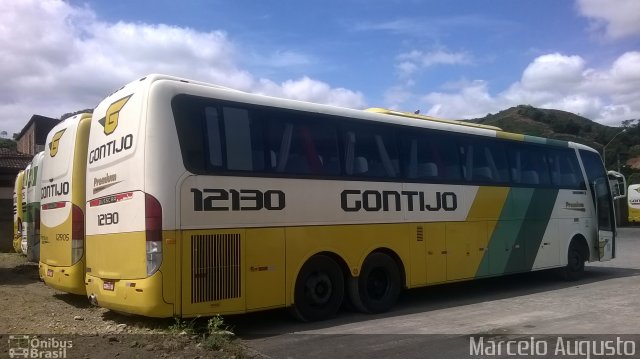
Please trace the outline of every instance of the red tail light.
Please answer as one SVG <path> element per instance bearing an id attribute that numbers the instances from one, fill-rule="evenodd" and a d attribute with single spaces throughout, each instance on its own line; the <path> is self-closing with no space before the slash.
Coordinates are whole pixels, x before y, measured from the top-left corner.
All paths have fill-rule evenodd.
<path id="1" fill-rule="evenodd" d="M 146 243 L 147 275 L 150 276 L 158 270 L 162 261 L 162 209 L 160 204 L 156 198 L 148 194 L 145 194 L 145 221 Z"/>
<path id="2" fill-rule="evenodd" d="M 82 258 L 84 250 L 84 245 L 85 233 L 84 229 L 85 225 L 84 220 L 84 214 L 81 208 L 75 205 L 72 205 L 72 230 L 71 234 L 72 254 L 72 263 L 76 263 Z"/>

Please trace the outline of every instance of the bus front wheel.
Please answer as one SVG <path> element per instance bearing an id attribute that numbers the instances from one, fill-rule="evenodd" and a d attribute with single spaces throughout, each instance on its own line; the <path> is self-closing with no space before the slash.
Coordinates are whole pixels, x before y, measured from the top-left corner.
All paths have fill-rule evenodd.
<path id="1" fill-rule="evenodd" d="M 344 296 L 344 276 L 340 267 L 333 259 L 328 256 L 322 255 L 315 255 L 308 260 L 303 266 L 298 274 L 295 286 L 293 312 L 296 317 L 303 321 L 314 321 L 326 319 L 334 316 L 340 307 Z"/>
<path id="2" fill-rule="evenodd" d="M 380 313 L 385 312 L 392 308 L 397 300 L 401 290 L 402 282 L 402 277 L 396 261 L 385 253 L 376 252 L 369 255 L 365 260 L 360 273 L 359 277 L 350 279 L 349 288 L 349 295 L 352 305 L 362 312 L 369 313 Z"/>
<path id="3" fill-rule="evenodd" d="M 585 267 L 585 261 L 587 260 L 581 249 L 579 244 L 574 240 L 570 244 L 567 256 L 567 265 L 561 269 L 561 275 L 564 280 L 570 281 L 574 281 L 578 280 L 583 276 Z"/>

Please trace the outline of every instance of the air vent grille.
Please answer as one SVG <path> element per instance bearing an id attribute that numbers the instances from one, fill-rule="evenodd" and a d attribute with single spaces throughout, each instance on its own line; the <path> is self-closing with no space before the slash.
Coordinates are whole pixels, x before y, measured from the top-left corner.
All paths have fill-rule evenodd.
<path id="1" fill-rule="evenodd" d="M 213 235 L 191 235 L 191 262 L 192 266 L 191 279 L 191 303 L 197 303 L 235 298 L 241 297 L 241 257 L 240 234 L 215 234 Z"/>

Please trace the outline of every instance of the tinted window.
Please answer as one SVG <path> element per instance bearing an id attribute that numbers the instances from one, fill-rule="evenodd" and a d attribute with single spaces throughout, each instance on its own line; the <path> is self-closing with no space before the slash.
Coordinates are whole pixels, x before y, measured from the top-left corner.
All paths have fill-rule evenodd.
<path id="1" fill-rule="evenodd" d="M 195 173 L 200 173 L 209 169 L 210 158 L 204 156 L 210 151 L 205 146 L 205 137 L 203 133 L 211 134 L 219 131 L 219 124 L 217 118 L 217 111 L 215 106 L 206 111 L 207 105 L 205 99 L 181 95 L 174 98 L 172 102 L 172 107 L 180 146 L 184 164 L 186 168 Z M 205 126 L 205 118 L 211 119 L 209 130 Z M 220 153 L 221 147 L 218 142 L 218 147 L 210 150 L 215 152 Z M 219 161 L 215 165 L 219 167 L 223 164 Z"/>
<path id="2" fill-rule="evenodd" d="M 547 155 L 551 178 L 553 184 L 563 188 L 584 188 L 585 184 L 584 183 L 583 178 L 575 152 L 573 150 L 547 149 Z"/>
<path id="3" fill-rule="evenodd" d="M 550 185 L 550 179 L 549 171 L 546 159 L 546 152 L 543 147 L 527 145 L 515 144 L 510 146 L 508 155 L 509 159 L 510 171 L 512 182 L 516 184 L 536 186 L 539 185 Z"/>
<path id="4" fill-rule="evenodd" d="M 461 171 L 459 161 L 458 150 L 454 136 L 449 134 L 432 131 L 415 129 L 411 132 L 401 133 L 400 139 L 401 157 L 402 166 L 404 171 L 403 176 L 409 179 L 423 179 L 429 181 L 459 181 L 461 178 Z"/>
<path id="5" fill-rule="evenodd" d="M 477 139 L 465 138 L 460 140 L 460 152 L 462 160 L 462 171 L 466 180 L 473 182 L 482 182 L 505 183 L 509 181 L 508 167 L 505 148 L 502 143 L 480 138 Z"/>
<path id="6" fill-rule="evenodd" d="M 285 116 L 274 112 L 269 118 L 267 136 L 267 162 L 270 170 L 277 173 L 339 175 L 340 171 L 340 163 L 338 153 L 337 134 L 332 122 L 320 118 L 314 121 L 301 115 L 289 114 Z"/>
<path id="7" fill-rule="evenodd" d="M 395 178 L 400 176 L 399 171 L 399 165 L 393 129 L 386 126 L 362 125 L 352 124 L 354 125 L 345 125 L 342 132 L 344 148 L 344 155 L 345 173 L 350 176 L 377 177 Z"/>
<path id="8" fill-rule="evenodd" d="M 265 169 L 264 162 L 264 151 L 262 123 L 257 117 L 255 113 L 243 108 L 236 108 L 228 106 L 223 106 L 222 108 L 225 137 L 226 169 L 234 171 L 261 171 Z M 207 141 L 214 144 L 218 141 L 219 135 L 208 136 Z"/>
<path id="9" fill-rule="evenodd" d="M 214 167 L 220 167 L 223 165 L 222 152 L 222 141 L 220 129 L 221 127 L 221 120 L 217 108 L 211 107 L 205 107 L 205 115 L 206 119 L 205 123 L 206 129 L 206 133 L 208 140 L 209 163 Z"/>
<path id="10" fill-rule="evenodd" d="M 613 226 L 611 219 L 613 215 L 613 207 L 611 201 L 610 189 L 607 174 L 600 156 L 596 153 L 590 151 L 580 150 L 580 153 L 590 187 L 592 191 L 592 196 L 597 193 L 597 202 L 595 197 L 593 202 L 596 204 L 598 212 L 598 220 L 599 228 L 605 230 L 612 230 Z"/>
<path id="11" fill-rule="evenodd" d="M 545 186 L 552 185 L 564 188 L 584 188 L 581 171 L 574 151 L 527 144 L 418 128 L 402 128 L 387 124 L 369 124 L 310 113 L 233 103 L 179 94 L 172 103 L 176 126 L 185 167 L 195 173 L 228 172 L 254 172 L 262 174 L 314 176 L 404 179 L 418 181 L 446 183 L 463 181 L 482 184 L 508 184 L 531 186 Z M 586 152 L 585 166 L 598 167 L 589 162 L 592 155 Z"/>
<path id="12" fill-rule="evenodd" d="M 237 105 L 209 99 L 180 95 L 173 100 L 173 110 L 184 162 L 186 167 L 193 172 L 199 173 L 213 171 L 247 171 L 264 173 L 340 175 L 340 167 L 337 132 L 333 123 L 327 119 L 314 117 L 314 115 L 290 111 Z"/>

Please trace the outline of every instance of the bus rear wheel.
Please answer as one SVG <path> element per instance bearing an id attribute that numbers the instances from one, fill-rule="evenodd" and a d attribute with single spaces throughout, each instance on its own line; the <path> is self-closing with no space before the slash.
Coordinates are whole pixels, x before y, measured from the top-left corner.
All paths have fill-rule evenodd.
<path id="1" fill-rule="evenodd" d="M 344 295 L 344 276 L 340 267 L 333 259 L 328 256 L 322 255 L 315 255 L 304 264 L 299 273 L 295 284 L 294 297 L 293 314 L 299 319 L 303 321 L 315 321 L 330 318 L 336 314 L 342 303 Z"/>
<path id="2" fill-rule="evenodd" d="M 365 260 L 358 278 L 351 278 L 349 285 L 349 296 L 353 305 L 359 310 L 366 313 L 380 313 L 385 312 L 392 308 L 399 296 L 402 284 L 402 277 L 397 264 L 394 259 L 384 253 L 376 252 L 369 255 Z"/>

